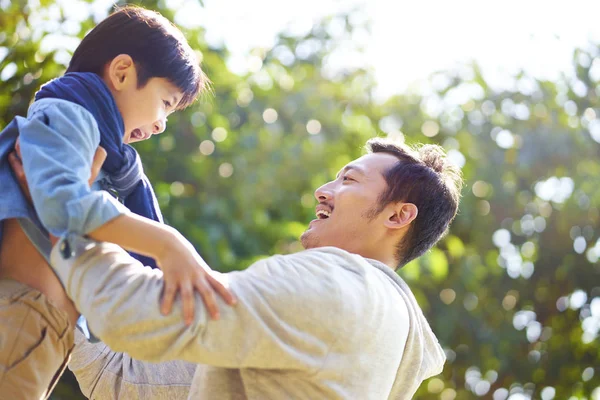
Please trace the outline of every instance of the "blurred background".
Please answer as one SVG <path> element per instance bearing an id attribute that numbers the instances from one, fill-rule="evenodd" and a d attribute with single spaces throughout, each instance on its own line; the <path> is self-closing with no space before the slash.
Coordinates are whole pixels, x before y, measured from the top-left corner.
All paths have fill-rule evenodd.
<path id="1" fill-rule="evenodd" d="M 372 136 L 387 136 L 413 143 L 439 143 L 462 168 L 466 182 L 460 212 L 448 236 L 434 249 L 398 272 L 410 285 L 446 351 L 448 361 L 442 374 L 423 383 L 416 399 L 600 399 L 600 183 L 600 1 L 543 2 L 487 2 L 462 0 L 409 2 L 342 0 L 277 1 L 273 0 L 166 0 L 136 2 L 175 21 L 202 58 L 203 68 L 213 82 L 214 96 L 205 96 L 191 108 L 171 116 L 165 134 L 137 145 L 168 222 L 190 239 L 210 265 L 222 271 L 243 269 L 260 257 L 301 250 L 298 238 L 314 215 L 314 188 L 334 177 L 340 166 L 361 155 L 364 142 Z M 25 115 L 31 98 L 42 83 L 62 74 L 82 36 L 109 13 L 114 3 L 106 0 L 0 0 L 0 126 L 4 126 L 16 115 Z M 65 374 L 52 399 L 83 399 L 73 377 Z"/>

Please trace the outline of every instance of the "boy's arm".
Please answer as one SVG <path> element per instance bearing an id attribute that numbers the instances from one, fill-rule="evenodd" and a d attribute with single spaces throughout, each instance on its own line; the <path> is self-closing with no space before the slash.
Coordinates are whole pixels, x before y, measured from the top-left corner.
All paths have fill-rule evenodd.
<path id="1" fill-rule="evenodd" d="M 68 368 L 74 373 L 83 394 L 90 399 L 149 399 L 187 399 L 195 370 L 196 364 L 181 361 L 172 361 L 160 363 L 151 363 L 132 359 L 128 354 L 114 352 L 104 343 L 90 344 L 79 331 L 75 329 L 75 348 Z"/>
<path id="2" fill-rule="evenodd" d="M 238 304 L 232 307 L 222 307 L 221 319 L 211 321 L 203 308 L 197 308 L 192 325 L 186 326 L 177 316 L 160 314 L 158 306 L 162 284 L 161 271 L 147 269 L 116 246 L 106 243 L 98 243 L 69 235 L 54 247 L 52 254 L 52 265 L 77 307 L 87 319 L 91 330 L 113 350 L 125 352 L 137 359 L 151 361 L 181 360 L 227 368 L 251 368 L 308 370 L 320 368 L 335 341 L 347 330 L 349 321 L 344 319 L 348 313 L 340 295 L 340 285 L 331 277 L 329 265 L 335 265 L 340 262 L 323 252 L 298 254 L 291 257 L 273 257 L 260 261 L 244 271 L 226 274 L 231 288 L 238 299 Z M 174 308 L 182 308 L 178 300 Z"/>
<path id="3" fill-rule="evenodd" d="M 208 311 L 212 318 L 219 319 L 219 311 L 213 289 L 222 296 L 229 305 L 234 304 L 235 299 L 223 283 L 198 254 L 191 243 L 173 228 L 134 214 L 130 213 L 115 218 L 87 235 L 98 241 L 114 243 L 128 250 L 154 258 L 164 274 L 164 290 L 161 311 L 166 314 L 170 313 L 176 294 L 180 292 L 183 305 L 182 309 L 185 322 L 190 325 L 194 314 L 194 290 L 198 291 Z"/>
<path id="4" fill-rule="evenodd" d="M 100 142 L 100 136 L 96 122 L 91 114 L 81 107 L 70 102 L 49 102 L 48 103 L 38 106 L 27 120 L 19 119 L 19 139 L 24 171 L 28 181 L 33 204 L 44 227 L 55 236 L 61 236 L 69 232 L 86 234 L 118 216 L 129 212 L 127 208 L 105 191 L 92 191 L 87 183 L 90 177 L 93 157 Z"/>
<path id="5" fill-rule="evenodd" d="M 198 289 L 211 316 L 218 319 L 218 313 L 213 288 L 231 304 L 235 301 L 228 291 L 211 273 L 210 269 L 187 240 L 172 228 L 133 214 L 105 191 L 92 191 L 88 184 L 92 167 L 92 161 L 100 140 L 97 124 L 92 115 L 80 106 L 65 101 L 45 106 L 41 105 L 27 120 L 19 120 L 19 141 L 24 171 L 33 203 L 42 223 L 50 233 L 56 236 L 62 236 L 68 232 L 88 235 L 94 239 L 118 244 L 128 250 L 155 258 L 165 273 L 165 288 L 163 300 L 163 312 L 170 312 L 175 295 L 180 290 L 183 300 L 184 317 L 189 324 L 193 315 L 194 304 L 193 291 Z"/>

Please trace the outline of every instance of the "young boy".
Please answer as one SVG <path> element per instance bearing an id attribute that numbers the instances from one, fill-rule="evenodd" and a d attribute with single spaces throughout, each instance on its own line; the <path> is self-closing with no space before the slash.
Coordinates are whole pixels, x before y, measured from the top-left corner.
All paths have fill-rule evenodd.
<path id="1" fill-rule="evenodd" d="M 73 325 L 79 316 L 50 267 L 41 262 L 39 253 L 33 252 L 21 224 L 28 222 L 57 236 L 70 232 L 84 234 L 96 240 L 112 242 L 138 254 L 144 264 L 152 264 L 152 257 L 164 273 L 165 283 L 162 312 L 168 313 L 178 290 L 186 304 L 184 316 L 189 322 L 193 315 L 193 289 L 199 290 L 213 319 L 218 317 L 213 288 L 231 305 L 233 298 L 195 251 L 192 245 L 173 229 L 160 223 L 162 219 L 153 191 L 144 173 L 137 153 L 127 143 L 143 140 L 164 131 L 167 117 L 171 112 L 188 107 L 207 84 L 194 53 L 179 30 L 159 14 L 141 8 L 127 7 L 117 11 L 103 21 L 86 36 L 76 50 L 65 75 L 44 85 L 37 94 L 26 118 L 17 117 L 0 135 L 0 179 L 3 187 L 0 208 L 0 399 L 41 398 L 47 397 L 69 359 L 73 344 Z M 19 139 L 23 163 L 37 214 L 29 206 L 11 172 L 6 158 Z M 99 146 L 106 150 L 106 158 L 94 190 L 89 189 L 90 163 Z M 122 204 L 106 191 L 116 193 Z"/>

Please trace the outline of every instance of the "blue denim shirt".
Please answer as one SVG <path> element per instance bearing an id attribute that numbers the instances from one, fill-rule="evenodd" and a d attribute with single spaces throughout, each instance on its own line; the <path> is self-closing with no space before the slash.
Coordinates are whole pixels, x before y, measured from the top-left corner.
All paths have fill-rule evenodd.
<path id="1" fill-rule="evenodd" d="M 88 184 L 93 156 L 100 141 L 100 134 L 94 117 L 84 108 L 74 103 L 59 99 L 43 99 L 33 103 L 29 109 L 27 118 L 17 117 L 18 131 L 7 129 L 0 136 L 0 178 L 2 194 L 0 198 L 0 223 L 6 219 L 21 217 L 29 218 L 57 237 L 73 231 L 84 235 L 96 229 L 119 215 L 130 211 L 107 192 L 100 189 L 104 186 L 99 181 L 106 182 L 107 178 L 102 174 L 91 189 Z M 8 155 L 13 148 L 17 135 L 20 135 L 20 144 L 24 168 L 37 214 L 24 197 L 8 163 Z M 2 238 L 0 229 L 0 242 Z"/>

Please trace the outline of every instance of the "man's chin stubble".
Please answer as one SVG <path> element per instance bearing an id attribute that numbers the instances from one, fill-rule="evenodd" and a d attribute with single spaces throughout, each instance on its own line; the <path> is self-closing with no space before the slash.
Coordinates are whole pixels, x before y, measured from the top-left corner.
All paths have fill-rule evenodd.
<path id="1" fill-rule="evenodd" d="M 313 248 L 318 247 L 318 239 L 312 235 L 307 231 L 306 231 L 301 235 L 300 240 L 302 245 L 304 249 L 309 249 Z"/>

